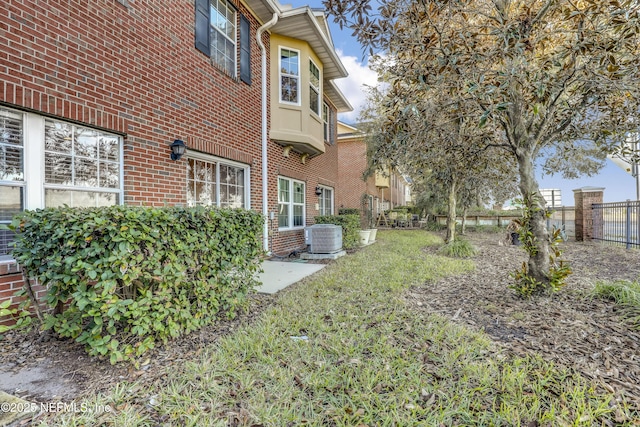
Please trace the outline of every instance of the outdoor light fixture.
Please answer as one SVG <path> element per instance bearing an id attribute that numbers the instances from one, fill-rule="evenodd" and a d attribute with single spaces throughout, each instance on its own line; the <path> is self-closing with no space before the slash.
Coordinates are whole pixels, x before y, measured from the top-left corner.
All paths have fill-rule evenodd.
<path id="1" fill-rule="evenodd" d="M 171 159 L 175 161 L 179 160 L 186 151 L 187 147 L 183 141 L 178 139 L 176 139 L 170 146 L 172 151 L 171 155 Z"/>
<path id="2" fill-rule="evenodd" d="M 315 193 L 318 197 L 319 196 L 322 194 L 322 189 L 320 187 L 316 187 L 315 189 Z"/>

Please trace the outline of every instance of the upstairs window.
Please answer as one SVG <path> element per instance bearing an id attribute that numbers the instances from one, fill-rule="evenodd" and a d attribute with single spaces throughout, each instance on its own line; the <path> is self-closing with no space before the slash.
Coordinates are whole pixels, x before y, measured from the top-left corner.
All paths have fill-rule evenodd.
<path id="1" fill-rule="evenodd" d="M 320 116 L 320 70 L 310 59 L 309 63 L 310 79 L 309 83 L 310 93 L 309 97 L 310 101 L 310 108 L 316 115 Z"/>
<path id="2" fill-rule="evenodd" d="M 324 135 L 324 140 L 325 142 L 333 145 L 335 142 L 335 128 L 336 124 L 335 121 L 336 115 L 327 103 L 323 101 L 323 108 L 322 115 Z"/>
<path id="3" fill-rule="evenodd" d="M 329 142 L 330 132 L 330 111 L 329 106 L 325 103 L 323 101 L 322 120 L 323 120 L 324 140 L 325 142 Z"/>
<path id="4" fill-rule="evenodd" d="M 224 0 L 210 0 L 210 33 L 211 55 L 212 60 L 233 77 L 236 73 L 236 14 L 235 10 L 229 3 Z"/>
<path id="5" fill-rule="evenodd" d="M 240 14 L 240 29 L 238 33 L 238 13 L 232 4 L 225 0 L 195 0 L 195 45 L 197 49 L 209 57 L 217 65 L 229 75 L 235 78 L 237 74 L 237 58 L 240 57 L 240 79 L 247 84 L 251 84 L 250 49 L 251 38 L 250 33 L 250 24 L 247 18 Z"/>
<path id="6" fill-rule="evenodd" d="M 300 71 L 300 64 L 299 60 L 300 56 L 299 52 L 295 50 L 284 48 L 280 48 L 280 57 L 279 61 L 280 77 L 280 101 L 285 103 L 300 104 L 299 97 Z"/>

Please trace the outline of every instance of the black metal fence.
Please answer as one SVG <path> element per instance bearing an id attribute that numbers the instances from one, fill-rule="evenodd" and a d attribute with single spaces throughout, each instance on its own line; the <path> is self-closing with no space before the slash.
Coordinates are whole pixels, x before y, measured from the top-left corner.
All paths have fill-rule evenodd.
<path id="1" fill-rule="evenodd" d="M 593 234 L 592 239 L 621 245 L 625 245 L 627 249 L 634 248 L 640 248 L 640 201 L 628 201 L 624 202 L 592 204 Z"/>

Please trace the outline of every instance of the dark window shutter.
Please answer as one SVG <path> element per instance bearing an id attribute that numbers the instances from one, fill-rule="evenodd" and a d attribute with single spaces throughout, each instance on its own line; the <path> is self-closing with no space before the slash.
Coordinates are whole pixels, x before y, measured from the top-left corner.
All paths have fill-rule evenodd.
<path id="1" fill-rule="evenodd" d="M 251 42 L 250 33 L 250 24 L 248 19 L 243 14 L 240 17 L 240 80 L 248 84 L 251 84 L 251 59 L 250 46 Z"/>
<path id="2" fill-rule="evenodd" d="M 195 0 L 195 47 L 207 56 L 210 56 L 210 43 L 209 39 L 210 25 L 210 5 L 209 0 Z"/>

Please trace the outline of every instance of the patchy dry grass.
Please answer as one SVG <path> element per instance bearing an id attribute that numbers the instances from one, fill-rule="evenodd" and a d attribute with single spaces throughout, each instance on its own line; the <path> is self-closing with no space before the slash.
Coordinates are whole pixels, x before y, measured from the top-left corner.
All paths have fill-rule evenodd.
<path id="1" fill-rule="evenodd" d="M 163 379 L 152 386 L 119 383 L 109 395 L 93 397 L 90 405 L 109 405 L 111 412 L 60 415 L 49 424 L 71 426 L 92 425 L 143 426 L 150 425 L 211 426 L 281 426 L 300 425 L 333 426 L 543 425 L 566 426 L 613 425 L 614 411 L 610 406 L 611 396 L 597 394 L 590 383 L 575 373 L 557 368 L 537 357 L 511 357 L 495 349 L 486 335 L 472 332 L 441 317 L 410 311 L 401 298 L 409 287 L 464 272 L 473 268 L 473 262 L 431 255 L 422 250 L 423 246 L 441 244 L 441 240 L 425 232 L 407 231 L 380 231 L 378 243 L 333 263 L 319 273 L 283 292 L 276 304 L 265 312 L 259 321 L 222 339 L 178 370 L 168 371 Z"/>

